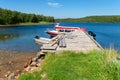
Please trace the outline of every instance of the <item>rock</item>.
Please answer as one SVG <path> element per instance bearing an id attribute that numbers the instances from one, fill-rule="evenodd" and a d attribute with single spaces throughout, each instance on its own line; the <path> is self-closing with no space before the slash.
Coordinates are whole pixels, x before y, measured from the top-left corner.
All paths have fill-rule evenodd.
<path id="1" fill-rule="evenodd" d="M 8 76 L 8 80 L 15 80 L 15 76 L 14 72 L 12 73 Z"/>
<path id="2" fill-rule="evenodd" d="M 35 57 L 31 60 L 34 62 L 36 62 L 38 59 L 38 57 Z"/>
<path id="3" fill-rule="evenodd" d="M 41 53 L 38 57 L 40 60 L 41 58 L 44 59 L 45 57 L 45 53 Z"/>
<path id="4" fill-rule="evenodd" d="M 19 78 L 19 76 L 21 73 L 21 71 L 20 70 L 16 70 L 15 77 L 15 79 Z"/>
<path id="5" fill-rule="evenodd" d="M 11 72 L 9 70 L 5 76 L 6 79 L 10 74 Z"/>
<path id="6" fill-rule="evenodd" d="M 38 62 L 41 63 L 42 63 L 42 59 L 38 59 Z"/>
<path id="7" fill-rule="evenodd" d="M 31 67 L 29 66 L 25 68 L 24 71 L 30 71 L 31 69 Z"/>
<path id="8" fill-rule="evenodd" d="M 16 70 L 16 73 L 20 74 L 22 72 L 20 70 Z"/>
<path id="9" fill-rule="evenodd" d="M 31 64 L 32 68 L 33 66 L 37 67 L 37 62 L 32 62 Z"/>
<path id="10" fill-rule="evenodd" d="M 40 59 L 42 56 L 45 56 L 45 54 L 46 53 L 38 52 L 36 56 Z"/>
<path id="11" fill-rule="evenodd" d="M 32 58 L 28 58 L 27 62 L 25 63 L 23 67 L 25 68 L 29 66 L 32 62 Z"/>
<path id="12" fill-rule="evenodd" d="M 26 68 L 28 67 L 28 64 L 26 62 L 23 67 Z"/>
<path id="13" fill-rule="evenodd" d="M 41 65 L 41 63 L 38 63 L 37 66 L 40 67 Z"/>
<path id="14" fill-rule="evenodd" d="M 38 69 L 38 67 L 31 67 L 31 71 Z"/>
<path id="15" fill-rule="evenodd" d="M 45 57 L 41 57 L 42 61 Z"/>
<path id="16" fill-rule="evenodd" d="M 19 75 L 15 75 L 15 79 L 18 79 L 20 75 L 18 74 Z"/>
<path id="17" fill-rule="evenodd" d="M 22 71 L 18 70 L 16 70 L 16 75 L 21 74 Z"/>
<path id="18" fill-rule="evenodd" d="M 10 75 L 6 74 L 5 77 L 6 78 Z"/>

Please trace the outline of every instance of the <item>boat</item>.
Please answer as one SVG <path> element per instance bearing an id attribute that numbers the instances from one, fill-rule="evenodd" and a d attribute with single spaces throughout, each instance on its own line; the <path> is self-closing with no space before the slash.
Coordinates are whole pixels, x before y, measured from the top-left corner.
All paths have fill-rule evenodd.
<path id="1" fill-rule="evenodd" d="M 69 32 L 78 31 L 82 31 L 86 32 L 86 28 L 74 27 L 63 26 L 59 26 L 59 22 L 54 28 L 56 29 L 54 30 L 48 30 L 45 32 L 51 35 L 51 36 L 55 36 L 59 34 L 61 32 Z"/>
<path id="2" fill-rule="evenodd" d="M 48 30 L 45 32 L 51 35 L 51 36 L 55 36 L 58 35 L 59 32 L 55 30 Z"/>
<path id="3" fill-rule="evenodd" d="M 75 27 L 71 27 L 63 26 L 56 25 L 55 28 L 56 31 L 61 32 L 68 32 L 77 31 L 81 31 L 79 30 L 86 32 L 86 28 Z"/>
<path id="4" fill-rule="evenodd" d="M 37 36 L 34 38 L 34 39 L 36 43 L 42 44 L 46 44 L 50 42 L 52 40 L 50 39 Z"/>

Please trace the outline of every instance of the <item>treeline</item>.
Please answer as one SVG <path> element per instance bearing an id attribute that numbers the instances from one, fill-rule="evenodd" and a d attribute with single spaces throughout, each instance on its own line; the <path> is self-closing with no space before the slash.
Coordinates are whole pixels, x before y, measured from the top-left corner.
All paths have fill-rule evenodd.
<path id="1" fill-rule="evenodd" d="M 0 8 L 0 25 L 14 24 L 25 23 L 30 22 L 37 23 L 43 21 L 50 22 L 54 22 L 54 17 L 50 16 L 39 15 L 33 14 L 22 13 L 17 11 L 13 11 L 6 9 Z"/>
<path id="2" fill-rule="evenodd" d="M 107 23 L 120 23 L 120 16 L 87 16 L 89 17 L 79 18 L 72 18 L 60 19 L 56 19 L 56 22 L 94 22 Z"/>

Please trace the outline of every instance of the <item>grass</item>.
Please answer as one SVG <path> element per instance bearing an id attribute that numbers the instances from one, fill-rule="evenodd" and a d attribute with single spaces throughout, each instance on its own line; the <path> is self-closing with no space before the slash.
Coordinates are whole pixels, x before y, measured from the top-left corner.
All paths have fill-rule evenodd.
<path id="1" fill-rule="evenodd" d="M 120 80 L 120 61 L 118 61 L 117 62 L 116 57 L 120 56 L 113 50 L 108 50 L 98 51 L 95 50 L 91 51 L 86 54 L 80 52 L 78 53 L 73 52 L 69 51 L 59 52 L 61 53 L 55 54 L 48 54 L 45 59 L 42 70 L 36 71 L 32 73 L 27 73 L 23 75 L 20 76 L 18 80 Z M 44 77 L 41 76 L 44 75 Z"/>
<path id="2" fill-rule="evenodd" d="M 32 25 L 36 25 L 49 24 L 53 24 L 53 22 L 48 22 L 42 21 L 37 23 L 29 22 L 24 23 L 14 24 L 2 25 L 0 25 L 0 27 L 7 27 L 16 26 L 20 26 L 24 25 L 22 26 Z"/>
<path id="3" fill-rule="evenodd" d="M 47 24 L 52 24 L 52 22 L 48 22 L 42 21 L 41 22 L 35 23 L 30 22 L 26 23 L 21 23 L 18 25 L 34 25 Z"/>

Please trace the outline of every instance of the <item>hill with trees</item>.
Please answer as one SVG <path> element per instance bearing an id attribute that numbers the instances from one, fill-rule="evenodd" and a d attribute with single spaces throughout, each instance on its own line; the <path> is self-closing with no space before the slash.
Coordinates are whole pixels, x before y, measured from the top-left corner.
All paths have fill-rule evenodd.
<path id="1" fill-rule="evenodd" d="M 56 22 L 96 22 L 100 23 L 98 22 L 103 23 L 120 23 L 120 16 L 87 16 L 89 17 L 77 18 L 70 18 L 60 19 L 56 19 Z"/>
<path id="2" fill-rule="evenodd" d="M 42 21 L 49 22 L 54 22 L 54 17 L 52 16 L 36 15 L 37 14 L 29 14 L 16 11 L 12 11 L 7 9 L 0 8 L 0 25 L 6 25 L 13 24 L 26 23 L 30 22 L 37 23 Z"/>

